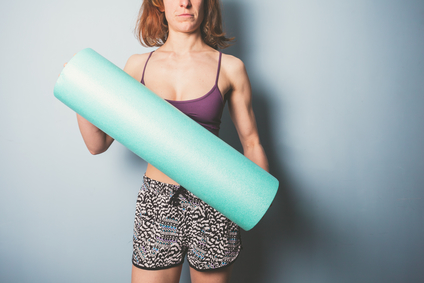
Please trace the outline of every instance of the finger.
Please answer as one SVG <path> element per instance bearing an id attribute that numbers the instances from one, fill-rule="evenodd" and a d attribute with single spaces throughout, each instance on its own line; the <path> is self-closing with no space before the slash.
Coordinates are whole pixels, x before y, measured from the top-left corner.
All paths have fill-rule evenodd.
<path id="1" fill-rule="evenodd" d="M 67 64 L 68 63 L 64 63 L 63 67 L 65 67 Z"/>

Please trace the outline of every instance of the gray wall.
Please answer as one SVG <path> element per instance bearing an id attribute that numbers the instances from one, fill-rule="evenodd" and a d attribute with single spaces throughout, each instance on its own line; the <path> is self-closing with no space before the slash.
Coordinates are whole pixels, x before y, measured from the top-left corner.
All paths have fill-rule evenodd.
<path id="1" fill-rule="evenodd" d="M 244 250 L 234 269 L 233 282 L 330 282 L 424 282 L 424 193 L 424 127 L 424 2 L 420 0 L 373 0 L 341 1 L 284 0 L 278 1 L 226 0 L 224 20 L 229 34 L 237 37 L 237 43 L 226 51 L 241 58 L 246 64 L 254 92 L 254 107 L 262 141 L 269 158 L 272 172 L 282 183 L 273 206 L 257 227 L 243 234 Z M 141 1 L 63 1 L 1 1 L 0 10 L 0 282 L 129 282 L 133 217 L 136 198 L 146 163 L 116 142 L 105 155 L 91 156 L 85 148 L 79 133 L 74 113 L 53 97 L 53 87 L 63 64 L 81 49 L 89 46 L 122 68 L 130 54 L 150 51 L 139 45 L 131 33 Z M 221 137 L 240 150 L 236 134 L 226 111 Z M 188 282 L 187 268 L 180 282 Z"/>

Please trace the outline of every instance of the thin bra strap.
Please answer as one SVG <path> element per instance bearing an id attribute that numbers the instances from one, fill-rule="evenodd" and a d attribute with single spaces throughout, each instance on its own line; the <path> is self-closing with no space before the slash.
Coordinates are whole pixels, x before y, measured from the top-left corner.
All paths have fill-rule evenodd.
<path id="1" fill-rule="evenodd" d="M 218 68 L 217 73 L 215 85 L 217 85 L 220 71 L 221 62 L 222 52 L 218 52 L 220 53 L 219 56 Z"/>
<path id="2" fill-rule="evenodd" d="M 140 82 L 144 85 L 144 75 L 147 64 L 151 56 L 154 51 L 152 51 L 149 55 L 145 63 L 145 65 L 143 71 L 142 78 Z"/>

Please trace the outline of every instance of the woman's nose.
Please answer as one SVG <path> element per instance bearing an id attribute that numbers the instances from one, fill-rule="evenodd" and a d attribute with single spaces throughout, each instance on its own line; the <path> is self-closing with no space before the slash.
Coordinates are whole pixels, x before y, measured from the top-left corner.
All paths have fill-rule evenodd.
<path id="1" fill-rule="evenodd" d="M 191 1 L 189 0 L 180 0 L 180 6 L 185 8 L 189 8 L 191 5 Z"/>

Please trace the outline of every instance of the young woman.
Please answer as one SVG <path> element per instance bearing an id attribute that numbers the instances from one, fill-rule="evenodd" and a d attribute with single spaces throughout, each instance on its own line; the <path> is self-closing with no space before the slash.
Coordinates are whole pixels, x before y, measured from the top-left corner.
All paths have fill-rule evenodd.
<path id="1" fill-rule="evenodd" d="M 230 114 L 239 135 L 245 156 L 268 171 L 268 162 L 260 142 L 251 103 L 251 87 L 244 65 L 238 58 L 223 54 L 217 49 L 228 47 L 228 40 L 222 30 L 219 0 L 144 0 L 141 8 L 136 30 L 141 43 L 146 46 L 160 47 L 152 53 L 131 55 L 124 68 L 127 73 L 217 136 L 221 117 L 226 100 L 228 102 Z M 241 250 L 240 230 L 237 225 L 189 192 L 149 163 L 144 176 L 144 181 L 137 198 L 135 223 L 134 228 L 132 282 L 164 282 L 168 283 L 179 282 L 182 266 L 185 256 L 190 266 L 191 282 L 229 282 L 232 265 Z M 77 114 L 80 130 L 87 147 L 92 154 L 102 153 L 111 145 L 113 139 Z"/>

